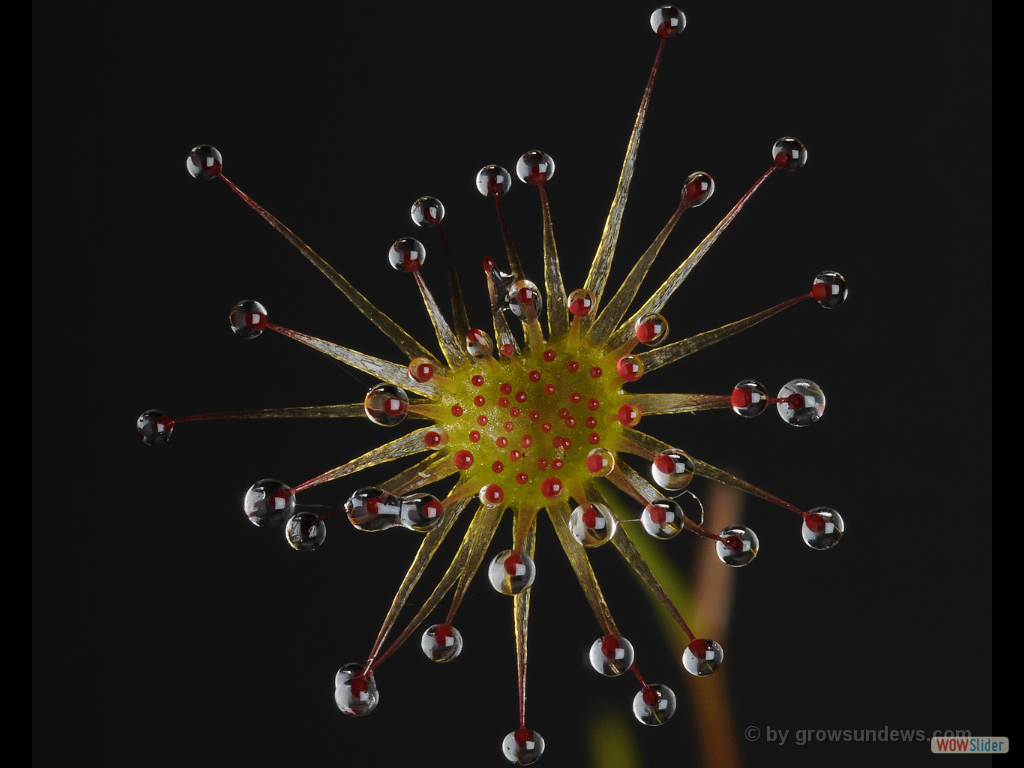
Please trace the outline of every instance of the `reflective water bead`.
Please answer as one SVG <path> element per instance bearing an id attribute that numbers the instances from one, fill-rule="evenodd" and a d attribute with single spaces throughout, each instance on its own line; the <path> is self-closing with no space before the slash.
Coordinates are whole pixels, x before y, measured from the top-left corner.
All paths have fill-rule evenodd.
<path id="1" fill-rule="evenodd" d="M 656 346 L 662 343 L 667 337 L 669 328 L 667 320 L 661 315 L 656 313 L 648 313 L 637 320 L 635 327 L 635 331 L 638 341 L 647 346 Z"/>
<path id="2" fill-rule="evenodd" d="M 813 549 L 822 550 L 830 549 L 838 544 L 844 533 L 845 528 L 843 520 L 839 513 L 829 507 L 817 507 L 806 513 L 802 527 L 802 535 L 805 543 Z"/>
<path id="3" fill-rule="evenodd" d="M 617 526 L 617 521 L 610 508 L 600 502 L 579 506 L 571 513 L 569 521 L 570 530 L 575 539 L 584 546 L 590 548 L 605 544 L 614 536 Z"/>
<path id="4" fill-rule="evenodd" d="M 400 498 L 400 522 L 403 527 L 418 532 L 427 532 L 438 526 L 444 517 L 444 505 L 434 496 L 427 493 L 417 493 Z"/>
<path id="5" fill-rule="evenodd" d="M 757 536 L 750 528 L 742 526 L 732 526 L 722 531 L 719 535 L 725 542 L 720 541 L 716 542 L 716 553 L 720 560 L 727 565 L 734 567 L 741 567 L 751 562 L 757 555 L 759 548 L 759 542 Z"/>
<path id="6" fill-rule="evenodd" d="M 450 624 L 435 624 L 423 632 L 420 645 L 427 658 L 439 663 L 444 663 L 455 659 L 461 654 L 463 647 L 463 640 L 460 632 Z"/>
<path id="7" fill-rule="evenodd" d="M 157 410 L 151 409 L 141 414 L 137 420 L 137 429 L 139 436 L 146 445 L 155 446 L 165 445 L 170 439 L 173 432 L 174 420 Z"/>
<path id="8" fill-rule="evenodd" d="M 639 356 L 630 354 L 623 357 L 618 360 L 616 367 L 619 376 L 626 381 L 633 382 L 639 380 L 642 376 L 644 372 L 644 364 L 642 360 Z"/>
<path id="9" fill-rule="evenodd" d="M 676 708 L 676 698 L 674 693 L 668 686 L 661 684 L 646 685 L 633 699 L 633 714 L 639 722 L 646 725 L 655 726 L 663 724 L 671 718 Z"/>
<path id="10" fill-rule="evenodd" d="M 373 423 L 387 427 L 394 426 L 402 422 L 408 413 L 408 396 L 404 390 L 394 385 L 388 384 L 381 384 L 371 389 L 364 400 L 364 411 L 366 415 Z"/>
<path id="11" fill-rule="evenodd" d="M 545 745 L 543 737 L 539 733 L 525 727 L 521 727 L 506 736 L 502 744 L 503 754 L 509 762 L 521 765 L 530 765 L 538 761 L 543 754 Z"/>
<path id="12" fill-rule="evenodd" d="M 295 504 L 295 495 L 291 488 L 278 480 L 270 479 L 263 479 L 251 486 L 246 492 L 243 503 L 243 508 L 250 521 L 258 527 L 281 526 L 294 514 Z"/>
<path id="13" fill-rule="evenodd" d="M 604 477 L 611 473 L 615 466 L 614 454 L 604 448 L 595 448 L 589 452 L 585 461 L 586 466 L 591 475 L 599 477 Z"/>
<path id="14" fill-rule="evenodd" d="M 652 463 L 652 478 L 657 485 L 665 490 L 674 491 L 682 490 L 688 486 L 694 477 L 694 464 L 688 455 L 677 449 L 671 449 L 657 455 Z"/>
<path id="15" fill-rule="evenodd" d="M 533 150 L 523 154 L 517 162 L 516 171 L 517 175 L 522 182 L 534 185 L 544 184 L 551 179 L 555 170 L 555 163 L 547 153 L 537 150 Z"/>
<path id="16" fill-rule="evenodd" d="M 467 332 L 465 346 L 468 353 L 471 357 L 480 359 L 490 356 L 493 348 L 493 343 L 490 337 L 485 331 L 473 328 Z"/>
<path id="17" fill-rule="evenodd" d="M 417 226 L 424 227 L 434 227 L 444 219 L 445 211 L 443 204 L 436 198 L 429 196 L 423 196 L 416 200 L 412 206 L 410 212 L 412 220 Z"/>
<path id="18" fill-rule="evenodd" d="M 594 669 L 601 674 L 607 676 L 619 676 L 628 670 L 634 661 L 634 649 L 630 642 L 624 637 L 612 635 L 607 635 L 594 641 L 589 652 L 589 660 Z"/>
<path id="19" fill-rule="evenodd" d="M 666 38 L 677 36 L 686 28 L 686 18 L 682 11 L 674 6 L 667 5 L 655 10 L 650 17 L 651 28 L 660 36 Z"/>
<path id="20" fill-rule="evenodd" d="M 435 367 L 433 362 L 427 358 L 423 357 L 416 357 L 409 363 L 408 370 L 410 377 L 417 382 L 424 383 L 433 378 L 435 371 Z"/>
<path id="21" fill-rule="evenodd" d="M 381 531 L 401 524 L 402 500 L 390 493 L 381 489 L 367 487 L 355 491 L 345 503 L 344 509 L 352 525 L 359 530 L 369 532 Z"/>
<path id="22" fill-rule="evenodd" d="M 731 395 L 731 403 L 733 411 L 742 417 L 751 418 L 758 416 L 767 409 L 769 402 L 767 391 L 763 384 L 753 379 L 747 379 L 740 382 L 735 386 Z"/>
<path id="23" fill-rule="evenodd" d="M 358 663 L 350 663 L 341 667 L 336 674 L 335 685 L 336 685 L 335 696 L 336 704 L 341 712 L 354 717 L 360 717 L 372 713 L 379 701 L 379 696 L 372 672 L 368 677 L 362 674 L 364 666 Z"/>
<path id="24" fill-rule="evenodd" d="M 229 314 L 229 321 L 232 331 L 241 338 L 250 339 L 260 336 L 265 328 L 267 316 L 267 310 L 261 303 L 251 300 L 240 301 L 233 306 Z"/>
<path id="25" fill-rule="evenodd" d="M 298 551 L 312 551 L 317 549 L 323 544 L 326 534 L 326 524 L 314 513 L 306 511 L 294 514 L 288 521 L 285 528 L 285 534 L 288 544 Z"/>
<path id="26" fill-rule="evenodd" d="M 779 391 L 778 396 L 781 400 L 777 405 L 779 414 L 784 421 L 795 426 L 805 426 L 815 423 L 823 415 L 825 407 L 825 397 L 819 386 L 812 381 L 805 379 L 796 379 L 788 383 Z"/>
<path id="27" fill-rule="evenodd" d="M 806 147 L 800 140 L 790 137 L 783 137 L 775 142 L 772 151 L 776 166 L 791 171 L 799 169 L 806 164 L 808 155 Z"/>
<path id="28" fill-rule="evenodd" d="M 186 166 L 190 174 L 196 179 L 209 180 L 221 175 L 223 159 L 221 153 L 213 146 L 204 144 L 194 147 L 190 152 L 186 161 Z"/>
<path id="29" fill-rule="evenodd" d="M 516 317 L 526 321 L 539 317 L 543 304 L 541 295 L 537 287 L 531 280 L 518 280 L 509 287 L 506 299 L 508 307 Z"/>
<path id="30" fill-rule="evenodd" d="M 848 288 L 846 280 L 840 273 L 833 271 L 823 271 L 817 275 L 812 286 L 812 295 L 819 305 L 827 309 L 833 309 L 842 305 L 848 297 Z"/>
<path id="31" fill-rule="evenodd" d="M 414 238 L 401 238 L 391 246 L 388 256 L 391 266 L 398 271 L 409 272 L 418 271 L 425 261 L 425 246 Z"/>
<path id="32" fill-rule="evenodd" d="M 497 195 L 501 196 L 507 193 L 511 187 L 511 176 L 507 170 L 497 165 L 487 165 L 478 172 L 476 179 L 476 185 L 480 194 L 486 197 Z"/>
<path id="33" fill-rule="evenodd" d="M 591 314 L 596 304 L 596 298 L 592 292 L 584 288 L 580 288 L 571 292 L 568 298 L 568 310 L 575 316 L 580 317 L 584 317 Z"/>
<path id="34" fill-rule="evenodd" d="M 690 642 L 683 654 L 682 661 L 685 669 L 691 674 L 697 676 L 706 676 L 711 674 L 719 668 L 724 658 L 724 652 L 720 644 L 713 640 L 696 638 Z"/>
<path id="35" fill-rule="evenodd" d="M 682 197 L 689 200 L 689 207 L 694 208 L 698 207 L 706 202 L 714 195 L 715 185 L 713 178 L 709 174 L 702 172 L 695 172 L 688 177 L 682 192 Z"/>
<path id="36" fill-rule="evenodd" d="M 494 557 L 488 568 L 488 579 L 495 590 L 506 595 L 513 595 L 520 594 L 531 586 L 535 578 L 536 568 L 532 558 L 522 553 L 515 553 L 510 550 L 505 550 Z"/>
<path id="37" fill-rule="evenodd" d="M 684 514 L 679 504 L 671 499 L 656 499 L 648 504 L 644 509 L 641 515 L 641 522 L 646 532 L 653 537 L 664 540 L 672 538 L 679 534 L 684 528 Z"/>

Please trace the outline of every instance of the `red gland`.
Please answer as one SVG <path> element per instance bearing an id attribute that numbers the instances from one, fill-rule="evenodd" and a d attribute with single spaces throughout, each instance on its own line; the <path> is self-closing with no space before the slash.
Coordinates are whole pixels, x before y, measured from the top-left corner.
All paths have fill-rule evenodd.
<path id="1" fill-rule="evenodd" d="M 617 416 L 618 421 L 625 427 L 630 428 L 634 427 L 639 423 L 641 416 L 640 409 L 632 404 L 628 403 L 623 405 L 618 409 Z"/>
<path id="2" fill-rule="evenodd" d="M 561 481 L 556 477 L 548 477 L 543 480 L 541 484 L 541 494 L 547 498 L 555 498 L 562 494 L 564 487 Z"/>
<path id="3" fill-rule="evenodd" d="M 645 508 L 645 510 L 654 524 L 659 526 L 665 524 L 667 517 L 666 510 L 659 505 L 651 504 Z"/>
<path id="4" fill-rule="evenodd" d="M 505 559 L 503 566 L 506 573 L 511 576 L 516 576 L 520 574 L 524 571 L 522 557 L 514 553 Z"/>
<path id="5" fill-rule="evenodd" d="M 426 361 L 415 366 L 410 369 L 410 375 L 417 381 L 423 383 L 428 381 L 433 377 L 435 370 L 433 364 Z"/>
<path id="6" fill-rule="evenodd" d="M 453 461 L 456 467 L 461 470 L 466 470 L 472 466 L 474 459 L 472 453 L 467 450 L 460 450 L 454 454 Z"/>
<path id="7" fill-rule="evenodd" d="M 731 404 L 733 408 L 745 408 L 751 405 L 752 401 L 752 395 L 750 390 L 745 388 L 734 388 L 731 395 Z"/>
<path id="8" fill-rule="evenodd" d="M 489 484 L 483 489 L 482 494 L 485 502 L 494 505 L 500 504 L 504 499 L 504 493 L 502 488 L 496 484 Z"/>

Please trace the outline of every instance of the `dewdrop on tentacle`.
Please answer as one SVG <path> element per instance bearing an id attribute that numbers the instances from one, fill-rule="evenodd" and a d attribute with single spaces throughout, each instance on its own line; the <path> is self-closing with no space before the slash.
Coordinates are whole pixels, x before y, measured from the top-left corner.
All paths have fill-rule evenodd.
<path id="1" fill-rule="evenodd" d="M 510 168 L 540 201 L 541 253 L 519 254 L 515 241 L 501 201 L 513 191 L 513 175 L 503 165 L 485 164 L 470 183 L 493 205 L 503 252 L 484 256 L 453 252 L 445 235 L 445 205 L 427 195 L 411 204 L 410 218 L 426 241 L 404 236 L 380 248 L 380 266 L 419 291 L 427 314 L 415 337 L 224 175 L 224 156 L 208 144 L 194 147 L 186 162 L 190 174 L 202 180 L 220 179 L 284 237 L 399 349 L 385 359 L 278 325 L 257 300 L 239 301 L 229 312 L 229 326 L 242 339 L 255 340 L 269 331 L 291 338 L 370 377 L 376 383 L 356 402 L 188 416 L 176 419 L 151 409 L 137 419 L 142 442 L 155 446 L 167 444 L 177 423 L 215 419 L 364 418 L 383 428 L 380 446 L 292 486 L 271 478 L 258 481 L 246 492 L 242 510 L 256 527 L 284 529 L 286 543 L 301 552 L 323 549 L 327 525 L 340 526 L 331 547 L 356 546 L 347 538 L 361 532 L 406 531 L 387 535 L 421 537 L 416 554 L 363 661 L 343 664 L 335 677 L 335 703 L 342 713 L 361 718 L 378 706 L 377 674 L 385 661 L 413 636 L 429 660 L 447 663 L 459 658 L 465 643 L 453 622 L 475 574 L 482 568 L 498 597 L 511 600 L 516 647 L 519 723 L 502 741 L 502 753 L 512 763 L 530 765 L 543 755 L 544 739 L 526 723 L 527 622 L 532 591 L 545 587 L 543 565 L 534 558 L 538 515 L 548 515 L 600 628 L 588 652 L 591 666 L 604 677 L 632 673 L 639 687 L 632 704 L 637 721 L 651 726 L 667 723 L 678 705 L 670 687 L 644 680 L 634 647 L 615 623 L 590 563 L 589 549 L 612 546 L 664 606 L 687 639 L 682 664 L 693 676 L 704 677 L 719 668 L 725 655 L 719 642 L 695 635 L 633 543 L 637 536 L 650 536 L 669 546 L 684 531 L 706 538 L 726 567 L 747 566 L 757 557 L 761 545 L 753 529 L 735 524 L 717 533 L 704 529 L 703 506 L 689 488 L 696 477 L 728 485 L 800 515 L 802 540 L 812 549 L 829 549 L 841 541 L 844 520 L 832 507 L 799 508 L 644 431 L 650 418 L 720 409 L 751 420 L 774 405 L 784 423 L 806 427 L 824 416 L 825 396 L 809 378 L 792 379 L 773 396 L 762 382 L 750 378 L 711 394 L 645 393 L 648 375 L 809 299 L 830 310 L 846 301 L 849 287 L 841 274 L 825 270 L 803 285 L 804 293 L 735 322 L 686 338 L 672 338 L 668 302 L 758 189 L 779 170 L 798 171 L 807 161 L 807 150 L 799 140 L 787 136 L 771 146 L 771 165 L 655 290 L 640 296 L 640 286 L 682 215 L 692 207 L 708 213 L 717 183 L 703 170 L 687 174 L 674 213 L 619 284 L 607 284 L 654 82 L 667 42 L 683 33 L 687 18 L 676 8 L 664 5 L 649 17 L 659 44 L 597 250 L 584 281 L 566 284 L 556 243 L 553 210 L 547 188 L 554 178 L 555 161 L 542 150 L 528 150 Z M 431 592 L 409 599 L 444 541 L 458 523 L 462 542 Z M 301 503 L 319 486 L 344 479 L 343 504 L 323 513 Z M 371 487 L 347 478 L 362 469 L 408 459 L 389 479 Z M 464 289 L 487 292 L 491 317 L 470 318 L 462 295 Z M 507 512 L 511 520 L 511 542 L 492 542 Z M 444 281 L 452 306 L 447 314 L 434 296 Z M 450 592 L 451 598 L 444 620 L 427 622 Z M 632 500 L 627 511 L 609 490 L 613 485 Z M 400 627 L 399 614 L 415 605 L 415 615 Z M 416 337 L 432 336 L 428 347 Z"/>

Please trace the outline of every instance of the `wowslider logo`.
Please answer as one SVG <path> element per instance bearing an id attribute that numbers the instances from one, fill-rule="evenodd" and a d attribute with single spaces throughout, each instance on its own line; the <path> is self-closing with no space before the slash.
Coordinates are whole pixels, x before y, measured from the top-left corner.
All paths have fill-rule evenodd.
<path id="1" fill-rule="evenodd" d="M 1009 746 L 1008 738 L 1002 737 L 944 737 L 936 736 L 931 738 L 931 752 L 939 754 L 995 754 L 1008 752 Z"/>

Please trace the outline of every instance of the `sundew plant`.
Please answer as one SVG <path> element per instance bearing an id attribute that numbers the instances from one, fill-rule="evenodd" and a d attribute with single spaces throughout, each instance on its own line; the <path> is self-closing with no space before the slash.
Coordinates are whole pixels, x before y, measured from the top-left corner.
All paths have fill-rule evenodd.
<path id="1" fill-rule="evenodd" d="M 228 314 L 235 335 L 251 341 L 271 330 L 310 347 L 376 382 L 361 401 L 181 416 L 148 410 L 138 419 L 138 432 L 146 445 L 163 446 L 182 423 L 219 419 L 365 419 L 380 427 L 381 441 L 351 456 L 324 457 L 332 466 L 306 479 L 259 478 L 246 493 L 241 507 L 250 524 L 279 532 L 293 549 L 321 557 L 354 545 L 349 528 L 365 533 L 412 531 L 422 540 L 385 613 L 381 626 L 339 660 L 334 683 L 335 706 L 347 717 L 367 717 L 388 703 L 387 660 L 411 639 L 430 661 L 453 663 L 465 647 L 459 611 L 477 573 L 483 571 L 493 590 L 510 598 L 515 640 L 518 720 L 494 740 L 510 763 L 532 764 L 544 754 L 545 742 L 527 713 L 528 639 L 544 643 L 544 626 L 529 632 L 530 601 L 545 563 L 535 557 L 537 537 L 553 530 L 597 622 L 588 656 L 594 671 L 605 676 L 632 675 L 637 684 L 631 712 L 645 726 L 663 726 L 677 709 L 671 686 L 645 678 L 627 630 L 617 624 L 587 554 L 594 548 L 613 547 L 686 637 L 682 665 L 695 677 L 706 677 L 721 667 L 726 652 L 718 641 L 691 627 L 634 543 L 638 536 L 667 541 L 687 531 L 714 547 L 723 568 L 750 565 L 762 545 L 752 528 L 737 523 L 720 530 L 705 529 L 701 504 L 689 487 L 696 477 L 723 484 L 785 510 L 811 549 L 828 550 L 841 541 L 845 526 L 841 513 L 816 499 L 791 503 L 720 468 L 720 458 L 689 453 L 683 429 L 677 444 L 645 432 L 648 423 L 719 409 L 750 420 L 772 409 L 788 424 L 805 428 L 823 417 L 826 397 L 816 382 L 800 377 L 770 387 L 753 378 L 730 383 L 717 392 L 648 391 L 643 379 L 660 368 L 686 366 L 692 356 L 801 303 L 834 310 L 848 298 L 846 279 L 834 270 L 805 275 L 798 295 L 716 328 L 674 340 L 671 299 L 768 178 L 802 169 L 809 154 L 803 142 L 789 135 L 769 144 L 768 167 L 658 286 L 643 286 L 646 276 L 685 212 L 709 202 L 716 190 L 711 174 L 697 170 L 683 180 L 679 205 L 618 285 L 609 278 L 662 54 L 684 31 L 687 19 L 679 9 L 665 5 L 649 17 L 658 46 L 607 215 L 595 224 L 600 239 L 581 284 L 567 284 L 556 238 L 558 207 L 548 201 L 548 184 L 564 183 L 552 157 L 538 148 L 527 151 L 509 169 L 483 160 L 474 185 L 495 215 L 504 253 L 462 253 L 450 246 L 443 202 L 427 195 L 412 202 L 410 214 L 416 237 L 402 233 L 378 254 L 404 279 L 415 283 L 424 304 L 423 323 L 409 328 L 393 319 L 384 300 L 362 289 L 230 180 L 219 149 L 201 143 L 188 154 L 186 168 L 198 180 L 220 180 L 284 237 L 395 345 L 392 354 L 368 354 L 358 338 L 326 340 L 280 325 L 271 310 L 253 298 L 237 303 Z M 502 200 L 518 182 L 536 188 L 543 236 L 541 253 L 518 252 Z M 462 539 L 434 582 L 423 578 L 448 539 Z M 486 291 L 491 311 L 487 317 L 472 317 L 463 296 L 470 291 Z M 375 485 L 360 484 L 358 472 L 381 465 L 393 466 L 392 477 Z M 434 297 L 446 282 L 450 308 Z M 502 541 L 504 520 L 511 522 L 511 537 Z M 326 545 L 328 527 L 340 529 Z M 533 696 L 552 695 L 541 686 Z"/>

